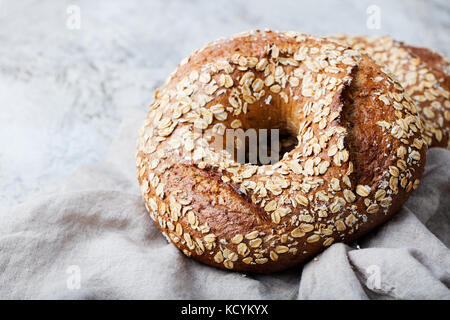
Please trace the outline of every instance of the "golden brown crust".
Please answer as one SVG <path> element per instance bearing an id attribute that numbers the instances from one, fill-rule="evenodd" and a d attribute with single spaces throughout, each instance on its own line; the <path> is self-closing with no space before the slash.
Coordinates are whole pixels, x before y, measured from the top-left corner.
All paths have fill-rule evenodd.
<path id="1" fill-rule="evenodd" d="M 411 100 L 397 83 L 367 56 L 349 48 L 324 39 L 291 32 L 286 33 L 253 31 L 214 42 L 195 52 L 181 63 L 163 88 L 157 92 L 141 131 L 137 151 L 137 173 L 143 196 L 151 216 L 166 237 L 187 255 L 201 262 L 223 269 L 267 273 L 285 269 L 307 260 L 334 242 L 352 241 L 385 221 L 398 210 L 418 184 L 423 171 L 426 148 L 422 136 L 422 125 Z M 274 165 L 239 164 L 230 156 L 211 147 L 211 138 L 223 134 L 224 128 L 279 128 L 297 136 L 298 145 Z"/>
<path id="2" fill-rule="evenodd" d="M 425 138 L 429 147 L 441 147 L 450 149 L 450 62 L 443 56 L 429 49 L 410 46 L 387 37 L 371 37 L 341 35 L 333 38 L 367 53 L 379 63 L 386 66 L 396 77 L 415 102 L 424 125 Z"/>

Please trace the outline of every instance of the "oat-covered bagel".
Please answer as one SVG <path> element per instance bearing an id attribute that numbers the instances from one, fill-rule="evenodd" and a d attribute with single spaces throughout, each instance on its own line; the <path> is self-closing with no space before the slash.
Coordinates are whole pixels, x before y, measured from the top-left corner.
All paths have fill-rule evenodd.
<path id="1" fill-rule="evenodd" d="M 334 38 L 340 41 L 344 41 L 354 48 L 364 51 L 394 74 L 410 96 L 415 102 L 424 127 L 425 138 L 429 147 L 442 147 L 450 149 L 450 62 L 443 56 L 429 49 L 410 46 L 387 37 L 372 37 L 340 35 Z"/>
<path id="2" fill-rule="evenodd" d="M 412 101 L 398 84 L 365 54 L 328 40 L 291 32 L 284 33 L 253 31 L 210 43 L 182 61 L 163 88 L 157 91 L 141 131 L 136 155 L 138 178 L 148 211 L 164 235 L 187 256 L 216 267 L 235 270 L 268 273 L 288 268 L 309 259 L 333 243 L 352 241 L 385 221 L 399 209 L 419 183 L 423 170 L 426 148 L 422 135 L 422 125 Z M 226 128 L 259 129 L 281 129 L 298 138 L 298 144 L 274 164 L 262 165 L 237 163 L 229 153 L 211 148 L 211 141 L 223 134 Z"/>

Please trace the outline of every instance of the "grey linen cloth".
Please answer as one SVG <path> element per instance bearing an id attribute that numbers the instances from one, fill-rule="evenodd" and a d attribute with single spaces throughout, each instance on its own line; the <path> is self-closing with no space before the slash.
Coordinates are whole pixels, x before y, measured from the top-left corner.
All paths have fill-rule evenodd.
<path id="1" fill-rule="evenodd" d="M 450 299 L 450 253 L 448 247 L 450 240 L 450 151 L 439 149 L 428 150 L 426 171 L 420 186 L 393 219 L 352 245 L 334 244 L 312 261 L 284 272 L 271 275 L 244 274 L 219 270 L 196 262 L 188 258 L 165 240 L 146 212 L 135 175 L 134 155 L 137 132 L 146 112 L 134 112 L 124 122 L 103 164 L 81 168 L 57 193 L 40 197 L 11 209 L 3 209 L 0 222 L 0 298 L 43 299 L 257 299 Z"/>

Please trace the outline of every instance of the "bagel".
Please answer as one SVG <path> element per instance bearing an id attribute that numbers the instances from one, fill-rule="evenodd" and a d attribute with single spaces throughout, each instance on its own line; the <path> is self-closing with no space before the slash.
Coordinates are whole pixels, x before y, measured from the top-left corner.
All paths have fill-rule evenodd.
<path id="1" fill-rule="evenodd" d="M 325 39 L 292 32 L 283 33 L 257 30 L 212 42 L 182 61 L 163 87 L 157 91 L 139 134 L 136 157 L 138 178 L 146 207 L 162 234 L 187 256 L 214 267 L 244 272 L 269 273 L 282 270 L 304 262 L 335 242 L 351 242 L 387 220 L 399 209 L 419 183 L 424 167 L 427 148 L 422 135 L 423 127 L 412 100 L 405 94 L 403 88 L 366 55 L 350 48 Z M 297 139 L 296 145 L 277 162 L 269 164 L 237 163 L 229 150 L 217 150 L 211 147 L 213 140 L 223 134 L 223 129 L 278 129 Z"/>
<path id="2" fill-rule="evenodd" d="M 382 37 L 372 37 L 339 35 L 334 38 L 338 41 L 342 41 L 356 49 L 362 50 L 394 74 L 410 96 L 415 102 L 424 127 L 425 138 L 429 147 L 441 147 L 450 149 L 450 61 L 440 54 L 429 49 L 410 46 L 386 36 Z"/>

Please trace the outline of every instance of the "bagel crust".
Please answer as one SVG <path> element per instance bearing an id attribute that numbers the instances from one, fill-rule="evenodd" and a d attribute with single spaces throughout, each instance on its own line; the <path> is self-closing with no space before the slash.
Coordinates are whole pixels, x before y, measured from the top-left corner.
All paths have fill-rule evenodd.
<path id="1" fill-rule="evenodd" d="M 425 139 L 429 147 L 440 147 L 450 149 L 450 61 L 440 54 L 429 49 L 410 46 L 386 36 L 381 37 L 348 36 L 342 35 L 334 38 L 338 41 L 343 41 L 352 48 L 364 51 L 379 63 L 387 68 L 398 80 L 415 102 L 424 127 Z"/>
<path id="2" fill-rule="evenodd" d="M 325 39 L 292 32 L 282 33 L 256 30 L 210 43 L 183 60 L 164 86 L 157 92 L 140 132 L 136 154 L 138 178 L 147 210 L 164 235 L 187 256 L 211 266 L 238 271 L 268 273 L 282 270 L 304 262 L 335 242 L 350 242 L 378 226 L 399 210 L 410 194 L 418 186 L 424 167 L 426 149 L 421 122 L 413 102 L 398 83 L 389 76 L 368 56 L 350 48 Z M 273 165 L 239 164 L 229 153 L 211 148 L 211 141 L 228 129 L 284 129 L 297 138 L 298 144 Z"/>

